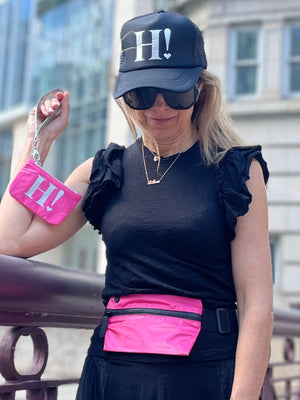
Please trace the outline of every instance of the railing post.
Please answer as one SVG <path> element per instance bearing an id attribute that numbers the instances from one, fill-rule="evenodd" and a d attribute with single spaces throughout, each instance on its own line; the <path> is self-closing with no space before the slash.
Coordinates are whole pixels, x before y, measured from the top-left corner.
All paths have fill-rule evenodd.
<path id="1" fill-rule="evenodd" d="M 42 329 L 35 327 L 15 327 L 9 329 L 4 336 L 0 344 L 0 372 L 5 379 L 10 382 L 22 383 L 30 389 L 26 390 L 26 400 L 45 400 L 50 398 L 46 397 L 45 398 L 46 392 L 44 385 L 37 388 L 30 388 L 34 386 L 39 382 L 48 360 L 48 343 L 46 335 Z M 23 336 L 30 336 L 33 342 L 33 347 L 34 353 L 32 366 L 27 374 L 19 374 L 15 366 L 15 350 L 18 340 Z M 10 399 L 14 399 L 15 387 L 11 386 L 11 393 L 4 393 L 2 397 Z M 52 395 L 52 399 L 55 400 L 58 398 Z"/>
<path id="2" fill-rule="evenodd" d="M 5 379 L 10 380 L 22 381 L 29 380 L 36 380 L 40 378 L 45 369 L 48 358 L 48 343 L 46 335 L 42 329 L 35 327 L 20 327 L 18 328 L 12 328 L 7 331 L 0 344 L 0 372 Z M 18 373 L 15 366 L 14 359 L 16 345 L 21 336 L 29 336 L 32 338 L 34 351 L 33 362 L 28 374 L 24 375 Z"/>
<path id="3" fill-rule="evenodd" d="M 10 392 L 8 393 L 0 393 L 0 400 L 15 400 L 15 393 Z"/>
<path id="4" fill-rule="evenodd" d="M 262 392 L 262 397 L 261 395 L 262 400 L 276 400 L 276 395 L 275 395 L 272 383 L 272 375 L 273 373 L 272 368 L 270 365 L 267 370 L 263 385 Z"/>
<path id="5" fill-rule="evenodd" d="M 58 388 L 56 387 L 52 387 L 47 389 L 47 399 L 50 400 L 56 400 L 57 398 L 58 392 Z"/>
<path id="6" fill-rule="evenodd" d="M 26 394 L 26 400 L 44 400 L 49 398 L 45 397 L 46 392 L 44 388 L 39 388 L 41 389 L 32 389 L 27 391 Z M 55 396 L 54 400 L 58 399 Z"/>

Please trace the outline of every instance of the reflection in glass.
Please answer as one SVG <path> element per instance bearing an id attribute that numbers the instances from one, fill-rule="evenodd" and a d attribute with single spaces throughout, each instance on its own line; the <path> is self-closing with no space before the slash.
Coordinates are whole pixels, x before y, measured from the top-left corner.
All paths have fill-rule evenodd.
<path id="1" fill-rule="evenodd" d="M 28 48 L 29 24 L 29 20 L 32 8 L 32 1 L 15 0 L 11 1 L 0 2 L 0 111 L 6 109 L 10 108 L 23 102 L 24 100 L 24 88 L 26 81 L 27 66 L 26 59 Z"/>
<path id="2" fill-rule="evenodd" d="M 59 139 L 57 149 L 56 175 L 59 179 L 63 179 L 79 164 L 89 157 L 93 156 L 97 150 L 104 145 L 108 89 L 108 76 L 110 63 L 112 28 L 112 0 L 64 0 L 53 2 L 43 0 L 39 2 L 37 16 L 34 29 L 36 39 L 34 49 L 36 62 L 33 67 L 32 80 L 32 92 L 31 97 L 34 102 L 44 93 L 55 87 L 59 87 L 70 92 L 71 96 L 71 114 L 68 132 Z"/>
<path id="3" fill-rule="evenodd" d="M 12 145 L 12 135 L 11 131 L 7 131 L 3 132 L 0 132 L 0 201 L 2 197 L 9 180 L 11 163 Z"/>

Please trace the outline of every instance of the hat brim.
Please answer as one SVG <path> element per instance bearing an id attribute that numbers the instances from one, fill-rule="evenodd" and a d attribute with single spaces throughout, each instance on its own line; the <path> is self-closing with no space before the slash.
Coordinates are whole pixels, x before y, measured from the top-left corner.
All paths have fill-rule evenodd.
<path id="1" fill-rule="evenodd" d="M 141 87 L 152 87 L 179 92 L 185 92 L 193 88 L 201 75 L 202 67 L 195 67 L 191 68 L 157 68 L 143 69 L 126 72 L 120 72 L 117 78 L 113 94 L 114 98 L 116 99 L 122 96 L 129 91 Z"/>

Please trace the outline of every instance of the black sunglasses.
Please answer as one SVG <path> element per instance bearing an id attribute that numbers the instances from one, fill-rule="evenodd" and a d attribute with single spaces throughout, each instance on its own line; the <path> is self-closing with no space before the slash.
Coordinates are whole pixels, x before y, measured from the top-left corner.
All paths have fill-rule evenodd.
<path id="1" fill-rule="evenodd" d="M 165 100 L 169 107 L 179 110 L 188 109 L 196 103 L 199 92 L 199 88 L 198 85 L 186 92 L 177 92 L 158 88 L 148 87 L 137 88 L 125 93 L 123 97 L 126 104 L 131 108 L 137 110 L 143 110 L 151 108 L 154 104 L 158 93 L 162 94 Z"/>

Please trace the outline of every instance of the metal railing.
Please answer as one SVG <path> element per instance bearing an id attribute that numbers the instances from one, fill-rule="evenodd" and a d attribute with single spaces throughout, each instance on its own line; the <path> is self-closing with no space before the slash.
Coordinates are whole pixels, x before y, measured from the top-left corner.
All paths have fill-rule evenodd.
<path id="1" fill-rule="evenodd" d="M 0 373 L 5 379 L 5 383 L 0 386 L 0 400 L 14 400 L 16 391 L 26 390 L 26 400 L 57 400 L 58 386 L 78 382 L 78 377 L 71 377 L 67 379 L 43 380 L 42 375 L 47 364 L 48 356 L 48 340 L 42 327 L 61 327 L 90 329 L 95 327 L 101 319 L 104 311 L 101 299 L 104 277 L 98 274 L 70 268 L 59 267 L 30 260 L 0 255 L 0 325 L 9 327 L 6 332 L 0 344 Z M 32 365 L 26 374 L 20 374 L 15 366 L 15 350 L 17 342 L 23 336 L 30 336 L 33 344 L 33 356 Z"/>
<path id="2" fill-rule="evenodd" d="M 0 400 L 14 400 L 16 392 L 21 390 L 26 391 L 26 400 L 57 400 L 58 386 L 78 383 L 79 377 L 71 376 L 66 379 L 41 379 L 47 363 L 48 357 L 48 343 L 46 334 L 42 328 L 47 327 L 92 329 L 97 326 L 103 315 L 104 310 L 101 299 L 105 276 L 94 273 L 70 268 L 65 268 L 30 260 L 0 255 L 0 325 L 6 326 L 7 330 L 0 344 L 0 372 L 6 381 L 0 387 Z M 274 338 L 279 339 L 283 354 L 282 361 L 270 363 L 263 388 L 262 400 L 300 400 L 300 361 L 296 361 L 296 342 L 300 335 L 300 312 L 293 310 L 275 310 Z M 17 342 L 23 336 L 30 336 L 33 344 L 33 354 L 32 365 L 25 374 L 20 373 L 15 366 L 15 350 Z"/>
<path id="3" fill-rule="evenodd" d="M 274 324 L 272 348 L 271 351 L 282 352 L 281 360 L 270 363 L 266 376 L 263 388 L 262 400 L 300 400 L 300 361 L 299 350 L 298 353 L 298 360 L 296 348 L 300 343 L 300 312 L 292 309 L 275 309 L 274 316 Z"/>

